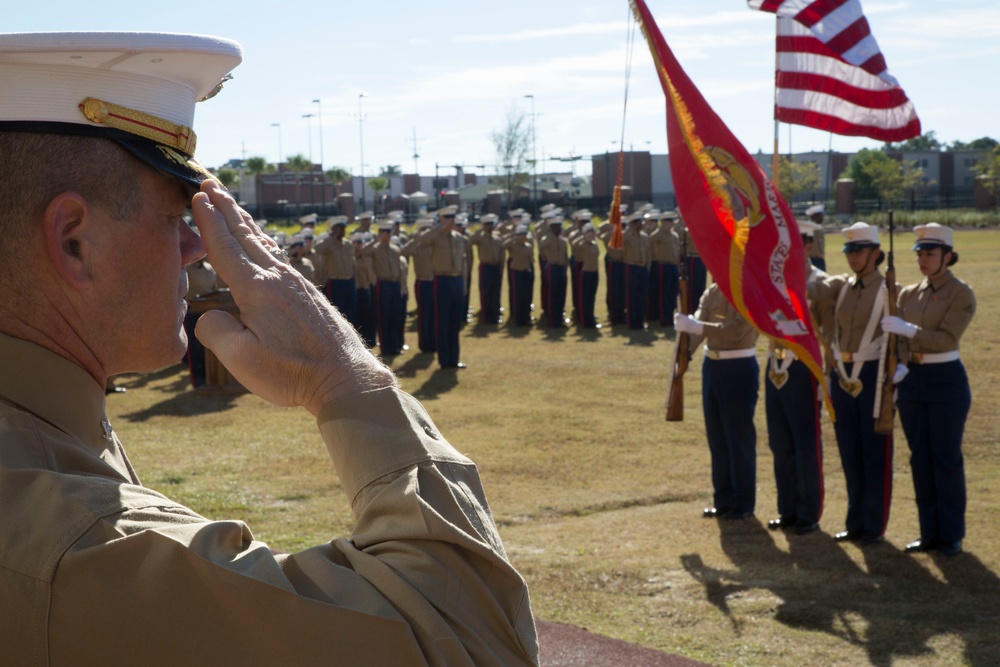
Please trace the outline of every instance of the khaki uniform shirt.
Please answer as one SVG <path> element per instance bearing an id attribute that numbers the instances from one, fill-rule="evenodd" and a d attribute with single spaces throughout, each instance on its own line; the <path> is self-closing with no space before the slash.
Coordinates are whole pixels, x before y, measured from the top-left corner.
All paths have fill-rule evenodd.
<path id="1" fill-rule="evenodd" d="M 845 274 L 830 276 L 821 292 L 819 308 L 823 323 L 830 326 L 823 328 L 830 338 L 831 345 L 839 341 L 839 351 L 853 353 L 858 352 L 878 294 L 883 287 L 884 277 L 880 271 L 876 270 L 860 281 Z M 846 282 L 851 284 L 838 309 L 837 304 L 840 292 Z M 872 338 L 873 342 L 878 340 L 882 335 L 881 325 L 876 324 Z M 876 319 L 880 321 L 883 316 L 881 312 L 876 315 Z"/>
<path id="2" fill-rule="evenodd" d="M 651 263 L 652 256 L 649 238 L 644 232 L 628 229 L 623 234 L 623 246 L 622 250 L 624 263 L 631 265 L 649 267 Z"/>
<path id="3" fill-rule="evenodd" d="M 466 264 L 465 254 L 466 250 L 466 241 L 460 234 L 453 230 L 447 231 L 443 225 L 438 224 L 425 234 L 417 237 L 418 242 L 431 248 L 431 257 L 433 270 L 435 275 L 455 276 L 464 276 Z"/>
<path id="4" fill-rule="evenodd" d="M 581 270 L 585 272 L 594 272 L 598 271 L 600 254 L 599 247 L 596 240 L 587 241 L 581 234 L 574 240 L 573 247 L 573 253 L 576 260 L 581 263 Z"/>
<path id="5" fill-rule="evenodd" d="M 678 239 L 679 252 L 685 253 L 688 257 L 700 257 L 700 256 L 688 230 L 684 224 L 675 224 L 673 230 Z"/>
<path id="6" fill-rule="evenodd" d="M 401 255 L 412 258 L 413 267 L 416 279 L 422 281 L 429 281 L 433 280 L 434 276 L 432 261 L 432 247 L 419 243 L 419 239 L 423 232 L 408 240 L 401 250 Z"/>
<path id="7" fill-rule="evenodd" d="M 401 282 L 400 263 L 400 249 L 390 243 L 384 244 L 375 241 L 362 248 L 362 256 L 371 258 L 373 271 L 377 280 L 384 281 Z"/>
<path id="8" fill-rule="evenodd" d="M 447 443 L 418 402 L 398 389 L 386 388 L 345 397 L 324 408 L 317 423 L 357 522 L 353 534 L 292 554 L 274 555 L 241 521 L 210 521 L 184 506 L 142 486 L 106 416 L 104 390 L 80 367 L 36 345 L 0 334 L 0 533 L 0 644 L 4 663 L 21 667 L 111 665 L 537 665 L 537 644 L 525 583 L 507 561 L 474 464 Z"/>
<path id="9" fill-rule="evenodd" d="M 376 279 L 373 267 L 373 262 L 370 256 L 363 255 L 355 259 L 355 277 L 356 289 L 367 289 L 375 285 Z"/>
<path id="10" fill-rule="evenodd" d="M 315 274 L 315 270 L 311 261 L 304 257 L 294 258 L 296 257 L 289 257 L 289 264 L 305 278 L 311 282 L 314 282 Z"/>
<path id="11" fill-rule="evenodd" d="M 689 351 L 694 352 L 704 339 L 708 349 L 719 351 L 746 349 L 755 347 L 759 334 L 729 302 L 716 283 L 712 283 L 702 295 L 698 308 L 693 317 L 704 324 L 703 335 L 689 335 Z"/>
<path id="12" fill-rule="evenodd" d="M 316 250 L 314 246 L 310 251 L 306 253 L 305 258 L 312 264 L 314 271 L 314 277 L 309 279 L 317 286 L 323 287 L 326 281 L 324 276 L 323 257 Z"/>
<path id="13" fill-rule="evenodd" d="M 813 243 L 808 256 L 812 258 L 825 258 L 825 231 L 821 228 L 814 231 L 813 238 Z"/>
<path id="14" fill-rule="evenodd" d="M 322 258 L 321 275 L 317 277 L 322 279 L 322 284 L 331 279 L 346 280 L 355 275 L 355 256 L 352 242 L 346 239 L 336 240 L 332 236 L 316 245 L 315 250 Z"/>
<path id="15" fill-rule="evenodd" d="M 504 245 L 508 252 L 510 259 L 510 269 L 517 271 L 529 271 L 533 270 L 534 264 L 534 250 L 533 245 L 530 240 L 518 241 L 518 237 L 514 237 L 505 241 Z"/>
<path id="16" fill-rule="evenodd" d="M 959 350 L 959 340 L 967 328 L 976 311 L 976 299 L 972 289 L 969 285 L 954 277 L 950 270 L 933 281 L 926 278 L 919 283 L 903 287 L 899 294 L 897 315 L 908 322 L 918 325 L 920 329 L 912 340 L 901 336 L 897 338 L 904 361 L 912 353 L 938 353 Z"/>
<path id="17" fill-rule="evenodd" d="M 614 249 L 609 246 L 613 233 L 613 227 L 609 221 L 601 224 L 598 230 L 598 236 L 604 244 L 606 249 L 606 253 L 611 261 L 616 262 L 623 261 L 623 248 Z"/>
<path id="18" fill-rule="evenodd" d="M 662 226 L 652 232 L 649 237 L 651 246 L 652 260 L 662 264 L 678 264 L 680 251 L 679 244 L 676 234 L 669 228 Z"/>
<path id="19" fill-rule="evenodd" d="M 471 236 L 469 240 L 471 244 L 477 247 L 478 254 L 480 263 L 490 265 L 503 265 L 505 257 L 505 252 L 501 238 L 495 231 L 488 234 L 484 234 L 481 229 Z"/>
<path id="20" fill-rule="evenodd" d="M 202 295 L 209 294 L 219 289 L 218 278 L 214 269 L 207 263 L 202 263 L 202 267 L 195 264 L 188 264 L 186 270 L 189 284 L 186 298 L 189 299 Z"/>
<path id="21" fill-rule="evenodd" d="M 401 254 L 401 250 L 397 247 L 400 251 L 398 255 L 398 260 L 400 273 L 401 295 L 404 297 L 408 296 L 408 284 L 409 266 L 408 259 Z"/>
<path id="22" fill-rule="evenodd" d="M 560 235 L 551 234 L 539 240 L 539 259 L 544 259 L 547 264 L 551 264 L 557 266 L 568 266 L 569 248 L 567 240 Z"/>

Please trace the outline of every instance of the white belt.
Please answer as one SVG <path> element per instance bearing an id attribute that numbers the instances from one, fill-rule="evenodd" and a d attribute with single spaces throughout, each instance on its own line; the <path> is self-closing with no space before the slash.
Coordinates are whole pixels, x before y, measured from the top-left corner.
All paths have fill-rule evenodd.
<path id="1" fill-rule="evenodd" d="M 879 349 L 872 350 L 861 352 L 841 352 L 834 349 L 834 356 L 837 361 L 842 361 L 846 363 L 861 362 L 876 360 L 881 357 L 881 350 Z"/>
<path id="2" fill-rule="evenodd" d="M 771 356 L 780 361 L 785 359 L 796 360 L 797 356 L 791 349 L 783 348 L 778 348 L 771 351 Z"/>
<path id="3" fill-rule="evenodd" d="M 755 356 L 756 348 L 751 348 L 728 350 L 715 350 L 711 349 L 706 345 L 704 349 L 706 357 L 715 360 L 725 360 L 741 358 L 747 358 Z"/>
<path id="4" fill-rule="evenodd" d="M 959 359 L 959 353 L 957 349 L 953 351 L 938 353 L 910 353 L 910 362 L 917 364 L 931 364 L 951 362 Z"/>

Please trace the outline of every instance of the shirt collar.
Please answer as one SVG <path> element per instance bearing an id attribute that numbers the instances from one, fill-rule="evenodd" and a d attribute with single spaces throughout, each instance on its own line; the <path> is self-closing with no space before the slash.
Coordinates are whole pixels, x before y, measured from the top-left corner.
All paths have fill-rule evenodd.
<path id="1" fill-rule="evenodd" d="M 78 365 L 36 344 L 0 333 L 0 396 L 30 412 L 64 432 L 99 450 L 107 449 L 111 442 L 111 428 L 106 414 L 104 390 L 93 377 Z"/>
<path id="2" fill-rule="evenodd" d="M 851 279 L 853 288 L 863 289 L 879 282 L 883 279 L 880 271 L 876 270 L 870 274 L 859 280 L 856 275 Z"/>
<path id="3" fill-rule="evenodd" d="M 943 274 L 932 281 L 930 278 L 925 278 L 920 284 L 920 290 L 925 291 L 929 289 L 935 293 L 954 278 L 950 270 L 946 270 Z"/>

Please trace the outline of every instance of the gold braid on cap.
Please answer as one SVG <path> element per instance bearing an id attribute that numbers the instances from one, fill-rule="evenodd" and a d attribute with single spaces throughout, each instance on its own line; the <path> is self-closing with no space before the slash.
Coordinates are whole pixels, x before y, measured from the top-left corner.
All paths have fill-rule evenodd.
<path id="1" fill-rule="evenodd" d="M 94 98 L 87 98 L 79 104 L 79 108 L 88 120 L 130 133 L 176 149 L 190 156 L 194 155 L 197 141 L 197 137 L 190 127 L 179 125 L 153 115 Z"/>

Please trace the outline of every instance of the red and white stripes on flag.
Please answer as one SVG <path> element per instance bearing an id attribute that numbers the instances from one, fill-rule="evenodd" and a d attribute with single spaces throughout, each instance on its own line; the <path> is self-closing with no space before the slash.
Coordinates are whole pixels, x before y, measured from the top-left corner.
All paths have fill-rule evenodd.
<path id="1" fill-rule="evenodd" d="M 887 142 L 900 141 L 920 135 L 921 126 L 913 106 L 894 77 L 889 74 L 884 58 L 871 32 L 858 0 L 747 0 L 750 8 L 777 14 L 777 60 L 775 117 L 778 121 L 803 125 L 843 135 L 864 136 Z"/>

